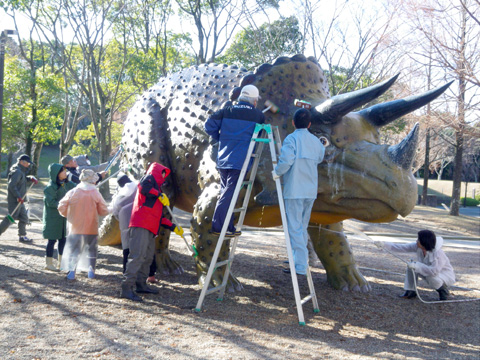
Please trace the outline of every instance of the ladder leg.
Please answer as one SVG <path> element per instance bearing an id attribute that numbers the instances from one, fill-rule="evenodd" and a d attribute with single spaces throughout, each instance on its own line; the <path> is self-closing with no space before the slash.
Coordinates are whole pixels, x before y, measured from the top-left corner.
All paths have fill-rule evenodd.
<path id="1" fill-rule="evenodd" d="M 290 273 L 292 277 L 293 293 L 295 297 L 295 303 L 297 307 L 298 323 L 301 325 L 305 325 L 305 319 L 303 313 L 302 298 L 300 294 L 300 289 L 298 286 L 298 280 L 297 273 L 295 270 L 295 264 L 293 261 L 293 257 L 292 248 L 290 244 L 290 239 L 285 238 L 286 240 L 288 258 L 288 262 L 290 266 Z"/>
<path id="2" fill-rule="evenodd" d="M 318 302 L 315 290 L 311 273 L 310 266 L 308 266 L 307 269 L 307 278 L 309 289 L 310 294 L 312 301 L 314 314 L 319 312 L 319 310 Z"/>
<path id="3" fill-rule="evenodd" d="M 223 238 L 221 234 L 217 243 L 214 254 L 212 258 L 206 278 L 205 278 L 201 293 L 196 306 L 195 311 L 199 312 L 200 311 L 210 283 L 212 277 L 216 267 L 215 266 L 217 262 L 218 256 L 220 252 L 223 242 L 224 234 L 223 234 Z M 223 229 L 222 233 L 224 233 Z"/>
<path id="4" fill-rule="evenodd" d="M 309 296 L 302 300 L 298 284 L 298 279 L 293 258 L 293 252 L 291 247 L 290 238 L 287 225 L 286 213 L 280 179 L 275 180 L 281 216 L 285 237 L 287 252 L 291 274 L 299 322 L 300 325 L 305 325 L 303 310 L 303 302 L 310 300 L 312 300 L 314 312 L 319 312 L 318 303 L 311 274 L 310 268 L 308 265 L 306 274 L 309 288 Z M 277 163 L 276 153 L 280 152 L 281 146 L 280 136 L 279 134 L 278 127 L 274 127 L 272 134 L 268 134 L 271 140 L 270 145 L 270 151 L 272 158 L 272 162 L 274 169 Z"/>

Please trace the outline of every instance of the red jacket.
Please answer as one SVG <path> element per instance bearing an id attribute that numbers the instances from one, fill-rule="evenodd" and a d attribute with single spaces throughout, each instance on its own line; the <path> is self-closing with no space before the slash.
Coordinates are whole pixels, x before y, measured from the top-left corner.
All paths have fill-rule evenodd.
<path id="1" fill-rule="evenodd" d="M 147 172 L 142 178 L 138 185 L 138 190 L 134 202 L 129 227 L 137 227 L 144 228 L 156 235 L 158 234 L 160 225 L 172 229 L 172 222 L 165 218 L 162 218 L 163 207 L 162 203 L 158 200 L 159 195 L 162 193 L 160 189 L 166 178 L 170 173 L 170 169 L 158 163 L 152 163 Z M 161 176 L 163 171 L 165 171 L 165 176 Z"/>

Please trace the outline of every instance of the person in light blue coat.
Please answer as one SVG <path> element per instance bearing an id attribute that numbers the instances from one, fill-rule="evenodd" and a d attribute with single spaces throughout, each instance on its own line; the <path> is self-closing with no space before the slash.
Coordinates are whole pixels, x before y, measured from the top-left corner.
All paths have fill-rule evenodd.
<path id="1" fill-rule="evenodd" d="M 318 165 L 323 161 L 325 149 L 321 141 L 307 130 L 311 124 L 311 116 L 309 111 L 303 108 L 295 111 L 293 122 L 296 130 L 285 138 L 277 166 L 272 173 L 275 180 L 283 174 L 283 190 L 288 230 L 294 258 L 296 274 L 305 275 L 308 265 L 308 252 L 307 248 L 308 238 L 307 229 L 313 204 L 317 196 L 318 182 Z M 289 273 L 289 268 L 283 271 Z"/>

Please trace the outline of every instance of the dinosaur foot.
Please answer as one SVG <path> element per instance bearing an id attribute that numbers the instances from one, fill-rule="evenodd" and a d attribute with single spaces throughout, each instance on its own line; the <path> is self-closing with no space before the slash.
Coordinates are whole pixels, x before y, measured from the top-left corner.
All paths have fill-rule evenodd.
<path id="1" fill-rule="evenodd" d="M 355 265 L 348 265 L 339 267 L 333 270 L 327 270 L 327 278 L 329 283 L 336 289 L 346 291 L 361 292 L 366 293 L 371 291 L 371 287 Z"/>
<path id="2" fill-rule="evenodd" d="M 184 273 L 184 269 L 181 265 L 171 258 L 170 253 L 165 253 L 156 254 L 157 273 L 164 275 L 180 275 Z"/>

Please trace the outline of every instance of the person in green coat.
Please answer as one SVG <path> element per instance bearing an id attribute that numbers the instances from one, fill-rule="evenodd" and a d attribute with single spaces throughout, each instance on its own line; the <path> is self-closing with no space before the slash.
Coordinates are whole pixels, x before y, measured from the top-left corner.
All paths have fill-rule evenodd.
<path id="1" fill-rule="evenodd" d="M 57 163 L 51 163 L 48 168 L 50 182 L 44 190 L 43 232 L 43 237 L 48 240 L 46 251 L 46 265 L 45 269 L 55 271 L 59 269 L 64 248 L 66 241 L 66 218 L 60 215 L 57 209 L 59 201 L 63 198 L 68 191 L 74 188 L 76 184 L 68 180 L 65 167 Z M 53 266 L 53 260 L 54 246 L 58 239 L 58 267 Z"/>

